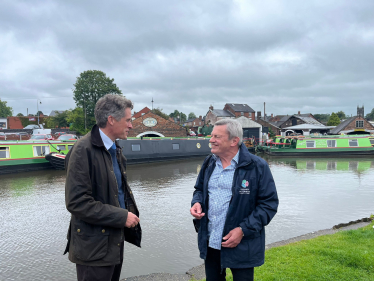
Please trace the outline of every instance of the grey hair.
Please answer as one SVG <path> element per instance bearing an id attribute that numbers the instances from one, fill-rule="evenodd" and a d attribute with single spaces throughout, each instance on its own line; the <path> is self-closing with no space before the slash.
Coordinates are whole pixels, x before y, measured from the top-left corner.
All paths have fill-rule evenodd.
<path id="1" fill-rule="evenodd" d="M 242 144 L 243 138 L 243 131 L 242 126 L 237 120 L 231 119 L 222 119 L 216 122 L 215 122 L 214 126 L 220 126 L 227 125 L 226 128 L 230 140 L 234 138 L 234 137 L 238 137 L 239 139 L 238 145 L 240 146 Z"/>
<path id="2" fill-rule="evenodd" d="M 96 104 L 94 112 L 97 125 L 101 128 L 105 128 L 107 124 L 108 117 L 111 116 L 118 121 L 122 119 L 125 115 L 125 109 L 129 108 L 133 109 L 133 105 L 131 101 L 123 96 L 114 94 L 107 94 L 99 99 Z"/>

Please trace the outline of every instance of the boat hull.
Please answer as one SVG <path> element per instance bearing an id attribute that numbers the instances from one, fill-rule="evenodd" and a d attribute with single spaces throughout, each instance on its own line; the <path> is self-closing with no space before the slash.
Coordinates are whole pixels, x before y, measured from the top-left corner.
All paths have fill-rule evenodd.
<path id="1" fill-rule="evenodd" d="M 290 157 L 294 156 L 311 157 L 340 157 L 353 156 L 357 157 L 374 156 L 374 149 L 370 148 L 366 149 L 362 149 L 356 148 L 358 149 L 350 149 L 352 150 L 344 149 L 309 149 L 311 150 L 303 149 L 271 149 L 263 151 L 268 155 L 273 156 L 280 156 L 284 157 L 285 156 Z"/>
<path id="2" fill-rule="evenodd" d="M 34 171 L 39 170 L 52 169 L 53 167 L 50 163 L 43 158 L 41 159 L 23 159 L 0 161 L 0 175 L 3 174 L 7 174 L 25 172 Z"/>

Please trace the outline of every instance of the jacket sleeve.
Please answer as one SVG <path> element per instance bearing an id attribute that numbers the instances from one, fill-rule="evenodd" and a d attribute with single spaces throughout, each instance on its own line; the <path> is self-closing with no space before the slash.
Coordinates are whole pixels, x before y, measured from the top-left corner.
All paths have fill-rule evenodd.
<path id="1" fill-rule="evenodd" d="M 191 204 L 191 208 L 195 203 L 200 203 L 202 206 L 203 200 L 203 193 L 204 177 L 205 171 L 211 157 L 211 155 L 205 159 L 201 168 L 194 187 L 195 189 L 192 200 Z"/>
<path id="2" fill-rule="evenodd" d="M 269 167 L 267 163 L 263 163 L 262 167 L 259 167 L 258 171 L 260 172 L 257 200 L 256 199 L 257 204 L 254 210 L 240 225 L 243 231 L 244 236 L 251 235 L 261 231 L 265 226 L 269 224 L 272 219 L 276 214 L 279 202 L 276 189 L 275 183 Z"/>
<path id="3" fill-rule="evenodd" d="M 128 211 L 119 207 L 103 203 L 94 199 L 90 174 L 90 166 L 93 165 L 88 155 L 89 151 L 84 146 L 77 143 L 66 157 L 66 167 L 67 175 L 65 189 L 65 201 L 67 210 L 76 217 L 90 224 L 120 228 L 124 228 L 127 219 Z"/>

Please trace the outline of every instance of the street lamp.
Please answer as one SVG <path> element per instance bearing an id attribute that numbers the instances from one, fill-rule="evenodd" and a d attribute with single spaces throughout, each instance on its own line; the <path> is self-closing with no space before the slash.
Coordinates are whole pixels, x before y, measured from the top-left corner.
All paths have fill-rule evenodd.
<path id="1" fill-rule="evenodd" d="M 38 125 L 40 128 L 39 123 L 39 114 L 40 116 L 38 106 L 39 102 L 41 105 L 42 103 L 38 98 L 37 100 L 37 109 L 38 121 Z"/>

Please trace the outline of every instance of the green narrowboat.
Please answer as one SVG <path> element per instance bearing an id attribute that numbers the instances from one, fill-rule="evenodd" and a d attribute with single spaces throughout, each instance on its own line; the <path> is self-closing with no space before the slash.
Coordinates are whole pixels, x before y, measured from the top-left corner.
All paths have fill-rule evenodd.
<path id="1" fill-rule="evenodd" d="M 374 156 L 374 136 L 362 135 L 338 135 L 336 136 L 307 136 L 287 137 L 277 136 L 274 141 L 267 147 L 263 149 L 266 154 L 273 156 L 329 156 L 327 157 L 336 156 L 340 157 L 343 156 Z"/>
<path id="2" fill-rule="evenodd" d="M 75 141 L 49 141 L 39 140 L 37 141 L 4 141 L 0 142 L 0 174 L 3 174 L 20 172 L 37 170 L 53 168 L 49 161 L 45 160 L 46 155 L 52 152 L 60 152 L 66 155 L 73 145 L 74 145 Z"/>

